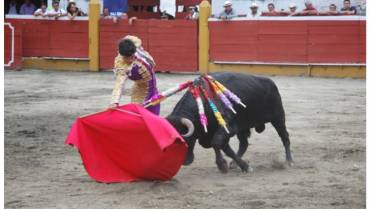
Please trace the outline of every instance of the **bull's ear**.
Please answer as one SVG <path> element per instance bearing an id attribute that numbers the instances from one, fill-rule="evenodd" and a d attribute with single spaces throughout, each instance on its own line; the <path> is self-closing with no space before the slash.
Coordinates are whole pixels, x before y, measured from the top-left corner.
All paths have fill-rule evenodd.
<path id="1" fill-rule="evenodd" d="M 180 120 L 181 124 L 185 126 L 187 129 L 188 130 L 187 133 L 182 135 L 182 136 L 186 138 L 192 136 L 194 132 L 194 128 L 195 129 L 192 121 L 186 118 L 181 118 Z"/>

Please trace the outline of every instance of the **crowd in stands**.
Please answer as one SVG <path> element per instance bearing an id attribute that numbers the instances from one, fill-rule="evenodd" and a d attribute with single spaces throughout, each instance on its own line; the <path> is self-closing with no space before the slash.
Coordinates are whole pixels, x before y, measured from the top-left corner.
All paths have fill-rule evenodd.
<path id="1" fill-rule="evenodd" d="M 267 16 L 301 16 L 334 15 L 356 15 L 357 13 L 356 7 L 352 6 L 350 0 L 343 0 L 343 7 L 338 11 L 336 4 L 330 4 L 327 11 L 318 11 L 310 0 L 305 0 L 305 7 L 300 11 L 297 10 L 297 7 L 295 3 L 290 4 L 288 10 L 286 11 L 283 9 L 279 11 L 275 9 L 275 5 L 272 3 L 267 4 L 267 11 L 258 12 L 259 7 L 257 3 L 252 3 L 250 7 L 251 13 L 250 17 Z M 224 10 L 216 17 L 223 20 L 231 19 L 237 17 L 246 17 L 246 14 L 237 14 L 237 12 L 232 6 L 232 2 L 228 0 L 224 2 Z"/>
<path id="2" fill-rule="evenodd" d="M 16 0 L 11 0 L 9 4 L 9 9 L 7 14 L 31 15 L 33 15 L 37 17 L 52 18 L 57 19 L 61 17 L 67 16 L 67 17 L 72 20 L 76 18 L 74 17 L 81 16 L 87 16 L 87 14 L 77 7 L 76 3 L 72 0 L 69 1 L 66 10 L 62 9 L 59 4 L 59 0 L 53 0 L 52 2 L 52 6 L 49 10 L 46 3 L 47 2 L 41 1 L 40 8 L 37 9 L 34 3 L 33 3 L 29 0 L 24 0 L 24 3 L 21 5 L 19 11 L 17 8 L 17 4 Z"/>
<path id="3" fill-rule="evenodd" d="M 60 0 L 53 0 L 51 7 L 48 8 L 46 1 L 47 0 L 33 1 L 39 3 L 39 8 L 30 0 L 16 1 L 18 0 L 10 0 L 6 14 L 13 15 L 33 15 L 37 17 L 53 19 L 57 19 L 61 17 L 67 17 L 72 20 L 79 16 L 87 16 L 87 14 L 79 8 L 74 0 L 69 0 L 67 8 L 64 9 L 60 7 Z M 108 19 L 114 22 L 118 22 L 120 20 L 129 20 L 130 24 L 131 23 L 138 18 L 134 17 L 129 18 L 127 12 L 111 12 L 108 8 L 104 7 L 101 15 L 101 19 Z M 187 14 L 184 19 L 193 20 L 197 20 L 199 16 L 198 8 L 195 6 L 191 6 L 186 8 L 184 8 Z M 154 6 L 130 6 L 130 11 L 138 12 L 143 11 L 152 13 L 156 12 Z M 159 19 L 166 19 L 173 20 L 176 18 L 165 11 L 159 11 Z"/>
<path id="4" fill-rule="evenodd" d="M 267 10 L 261 12 L 257 3 L 253 2 L 249 8 L 251 12 L 248 16 L 249 17 L 253 18 L 261 16 L 295 16 L 338 15 L 356 15 L 357 13 L 356 7 L 352 6 L 350 0 L 343 0 L 343 6 L 339 11 L 336 4 L 330 4 L 327 11 L 318 11 L 310 0 L 305 0 L 304 4 L 306 8 L 303 8 L 299 11 L 296 4 L 292 3 L 287 9 L 276 10 L 274 3 L 269 3 L 267 6 Z M 34 16 L 57 19 L 65 16 L 72 20 L 79 16 L 88 16 L 85 12 L 78 8 L 74 0 L 69 0 L 66 10 L 65 10 L 59 6 L 59 0 L 52 0 L 52 7 L 48 8 L 45 0 L 41 0 L 40 8 L 38 8 L 29 0 L 24 0 L 23 4 L 19 5 L 16 0 L 10 0 L 7 14 L 34 15 Z M 232 6 L 232 1 L 226 0 L 223 5 L 224 9 L 218 16 L 212 15 L 222 20 L 231 19 L 237 17 L 247 17 L 246 14 L 238 14 L 236 10 Z M 114 22 L 127 19 L 131 23 L 138 18 L 134 17 L 129 18 L 127 12 L 118 12 L 114 13 L 110 12 L 108 8 L 104 8 L 100 18 L 104 19 L 110 19 Z M 197 20 L 199 17 L 199 12 L 197 6 L 183 7 L 186 14 L 185 19 L 192 20 Z M 171 20 L 176 18 L 165 11 L 159 11 L 161 19 L 167 19 Z M 144 9 L 147 12 L 154 12 L 154 7 L 148 7 L 144 8 L 138 7 L 132 7 L 132 11 L 140 11 Z"/>

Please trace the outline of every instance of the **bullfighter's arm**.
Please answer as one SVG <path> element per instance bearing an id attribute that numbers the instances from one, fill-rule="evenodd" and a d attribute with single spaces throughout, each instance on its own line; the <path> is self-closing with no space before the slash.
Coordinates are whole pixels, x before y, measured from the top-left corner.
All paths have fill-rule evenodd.
<path id="1" fill-rule="evenodd" d="M 127 81 L 127 76 L 126 71 L 127 73 L 128 66 L 127 64 L 123 62 L 122 58 L 119 54 L 115 59 L 114 70 L 116 79 L 115 80 L 114 88 L 113 89 L 111 99 L 111 104 L 118 104 L 123 91 L 124 86 L 126 79 Z"/>
<path id="2" fill-rule="evenodd" d="M 112 93 L 111 102 L 111 104 L 118 104 L 122 94 L 124 86 L 124 84 L 127 78 L 127 75 L 124 73 L 118 72 L 121 70 L 118 70 L 116 74 L 116 78 L 114 86 Z"/>

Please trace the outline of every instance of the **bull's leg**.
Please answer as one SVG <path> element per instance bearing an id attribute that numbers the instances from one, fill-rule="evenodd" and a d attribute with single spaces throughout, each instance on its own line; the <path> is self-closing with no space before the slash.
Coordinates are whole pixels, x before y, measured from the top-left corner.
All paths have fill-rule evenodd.
<path id="1" fill-rule="evenodd" d="M 212 139 L 211 143 L 216 155 L 216 163 L 219 170 L 223 173 L 227 173 L 228 171 L 228 165 L 227 161 L 223 158 L 223 156 L 221 152 L 222 148 L 227 144 L 229 140 L 229 138 L 228 134 L 221 128 L 216 131 Z"/>
<path id="2" fill-rule="evenodd" d="M 249 139 L 251 132 L 250 134 L 250 130 L 247 130 L 249 131 L 239 133 L 238 132 L 237 137 L 239 140 L 239 148 L 237 154 L 241 159 L 242 157 L 247 150 L 249 144 L 248 141 L 248 137 Z"/>
<path id="3" fill-rule="evenodd" d="M 280 119 L 274 120 L 271 122 L 281 139 L 285 148 L 286 155 L 286 159 L 289 165 L 293 165 L 293 161 L 290 149 L 290 144 L 289 135 L 286 129 L 285 120 L 284 116 L 280 117 L 278 118 Z"/>
<path id="4" fill-rule="evenodd" d="M 183 161 L 183 165 L 189 165 L 193 162 L 194 158 L 194 148 L 196 141 L 196 139 L 192 140 L 191 140 L 187 142 L 188 146 L 187 154 L 184 163 Z"/>
<path id="5" fill-rule="evenodd" d="M 218 148 L 214 148 L 214 149 L 216 156 L 216 164 L 219 170 L 223 173 L 227 173 L 228 171 L 228 166 L 227 162 L 223 157 L 221 151 L 222 150 Z"/>
<path id="6" fill-rule="evenodd" d="M 249 143 L 248 144 L 248 139 L 250 136 L 250 130 L 249 130 L 245 132 L 241 132 L 237 133 L 237 137 L 239 141 L 239 148 L 237 154 L 238 157 L 241 158 L 247 150 Z M 236 168 L 236 163 L 234 160 L 230 162 L 230 168 Z"/>
<path id="7" fill-rule="evenodd" d="M 236 154 L 235 153 L 232 149 L 228 143 L 223 149 L 223 150 L 227 156 L 228 156 L 233 159 L 242 170 L 243 171 L 245 172 L 252 171 L 249 166 L 248 163 L 243 160 Z"/>

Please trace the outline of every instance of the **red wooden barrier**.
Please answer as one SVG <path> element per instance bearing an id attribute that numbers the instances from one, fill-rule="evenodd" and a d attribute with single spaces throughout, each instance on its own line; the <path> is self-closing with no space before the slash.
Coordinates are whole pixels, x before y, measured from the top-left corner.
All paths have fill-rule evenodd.
<path id="1" fill-rule="evenodd" d="M 8 23 L 6 22 L 4 25 L 4 62 L 5 66 L 10 68 L 11 69 L 21 69 L 22 65 L 22 29 L 20 24 Z M 12 44 L 12 38 L 14 42 Z M 12 30 L 13 28 L 13 32 L 12 34 Z"/>
<path id="2" fill-rule="evenodd" d="M 149 41 L 148 43 L 149 51 L 156 60 L 158 70 L 179 71 L 198 71 L 198 33 L 197 35 L 198 27 L 196 21 L 182 20 L 168 21 L 154 20 L 150 20 L 148 30 Z"/>
<path id="3" fill-rule="evenodd" d="M 100 20 L 100 69 L 112 69 L 114 58 L 117 54 L 117 44 L 120 38 L 130 34 L 139 36 L 143 42 L 143 46 L 154 58 L 157 64 L 156 70 L 163 71 L 189 71 L 187 72 L 197 71 L 198 59 L 197 34 L 197 21 L 175 20 L 170 21 L 166 20 L 138 20 L 132 25 L 122 21 L 117 23 L 107 20 Z"/>
<path id="4" fill-rule="evenodd" d="M 359 36 L 359 21 L 313 21 L 308 23 L 309 44 L 308 49 L 308 62 L 320 63 L 324 62 L 331 63 L 339 62 L 344 63 L 360 63 L 359 56 L 360 51 Z"/>
<path id="5" fill-rule="evenodd" d="M 73 58 L 88 58 L 88 21 L 65 21 L 61 20 L 59 21 L 47 20 L 25 19 L 7 19 L 6 21 L 22 25 L 22 32 L 23 54 L 24 57 L 50 57 Z"/>
<path id="6" fill-rule="evenodd" d="M 366 63 L 366 21 L 360 21 L 360 26 L 359 24 L 360 29 L 359 34 L 360 55 L 360 59 L 359 57 L 361 63 Z"/>
<path id="7" fill-rule="evenodd" d="M 139 19 L 151 19 L 151 18 L 155 19 L 159 19 L 161 18 L 161 14 L 158 12 L 154 13 L 156 12 L 142 12 L 128 11 L 127 14 L 129 18 L 133 17 L 137 17 Z"/>
<path id="8" fill-rule="evenodd" d="M 322 20 L 318 21 L 294 20 L 273 21 L 255 20 L 245 20 L 241 21 L 209 21 L 210 35 L 210 60 L 213 61 L 275 62 L 308 63 L 365 63 L 365 21 L 356 20 L 352 21 L 342 21 Z"/>

